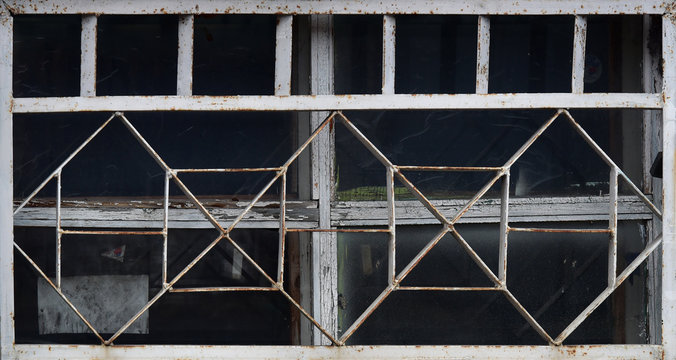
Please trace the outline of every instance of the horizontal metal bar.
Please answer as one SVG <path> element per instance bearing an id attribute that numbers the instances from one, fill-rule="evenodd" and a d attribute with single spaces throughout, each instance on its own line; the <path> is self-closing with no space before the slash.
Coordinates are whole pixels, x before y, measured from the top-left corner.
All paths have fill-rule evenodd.
<path id="1" fill-rule="evenodd" d="M 269 172 L 280 171 L 284 168 L 280 167 L 267 167 L 265 168 L 215 168 L 193 169 L 172 169 L 176 173 L 199 173 L 222 172 Z"/>
<path id="2" fill-rule="evenodd" d="M 643 0 L 639 2 L 633 2 L 610 0 L 596 0 L 592 2 L 585 2 L 583 7 L 578 0 L 557 0 L 554 5 L 547 1 L 526 0 L 516 1 L 492 0 L 450 0 L 438 1 L 430 0 L 392 1 L 336 0 L 329 1 L 313 0 L 278 0 L 274 1 L 258 0 L 210 0 L 196 1 L 166 0 L 161 2 L 149 1 L 133 1 L 99 0 L 95 2 L 76 0 L 4 0 L 12 14 L 127 14 L 295 14 L 445 14 L 468 15 L 550 15 L 573 14 L 663 14 L 669 11 L 670 2 L 659 0 Z"/>
<path id="3" fill-rule="evenodd" d="M 393 346 L 389 345 L 329 347 L 325 346 L 215 346 L 193 345 L 132 345 L 108 347 L 93 345 L 36 345 L 18 344 L 14 346 L 15 359 L 37 359 L 52 360 L 68 358 L 89 359 L 148 359 L 152 360 L 167 359 L 256 359 L 270 358 L 295 360 L 299 358 L 326 359 L 337 358 L 385 360 L 394 359 L 420 359 L 422 351 L 421 346 Z M 662 345 L 602 345 L 552 346 L 462 346 L 424 346 L 425 358 L 463 359 L 482 358 L 513 360 L 531 357 L 539 359 L 609 359 L 619 360 L 628 359 L 661 360 L 663 352 Z"/>
<path id="4" fill-rule="evenodd" d="M 506 109 L 619 108 L 660 109 L 663 104 L 661 94 L 623 93 L 594 93 L 582 94 L 560 93 L 521 93 L 517 94 L 440 94 L 424 95 L 404 94 L 382 95 L 309 95 L 275 96 L 119 96 L 84 97 L 20 98 L 13 99 L 13 113 L 30 113 L 112 111 L 315 111 L 380 109 L 389 110 L 473 109 Z"/>
<path id="5" fill-rule="evenodd" d="M 61 230 L 60 233 L 66 235 L 164 235 L 164 231 L 98 231 L 90 230 L 92 231 L 69 230 Z"/>
<path id="6" fill-rule="evenodd" d="M 501 291 L 504 289 L 497 287 L 429 287 L 407 286 L 400 286 L 394 289 L 399 290 L 422 291 Z"/>
<path id="7" fill-rule="evenodd" d="M 337 233 L 342 232 L 347 233 L 388 233 L 391 231 L 388 229 L 323 229 L 301 228 L 289 228 L 285 230 L 288 232 L 314 232 Z"/>
<path id="8" fill-rule="evenodd" d="M 526 232 L 549 233 L 610 233 L 613 231 L 609 229 L 578 229 L 546 228 L 526 228 L 512 227 L 508 227 L 508 231 L 513 232 Z"/>
<path id="9" fill-rule="evenodd" d="M 396 165 L 393 167 L 399 170 L 414 171 L 454 171 L 461 172 L 465 171 L 468 172 L 491 171 L 501 171 L 505 168 L 501 167 L 469 167 L 447 166 L 404 166 Z"/>
<path id="10" fill-rule="evenodd" d="M 273 287 L 199 287 L 197 288 L 171 288 L 168 292 L 175 293 L 181 293 L 204 292 L 230 292 L 237 291 L 235 292 L 244 291 L 278 291 L 278 289 Z"/>

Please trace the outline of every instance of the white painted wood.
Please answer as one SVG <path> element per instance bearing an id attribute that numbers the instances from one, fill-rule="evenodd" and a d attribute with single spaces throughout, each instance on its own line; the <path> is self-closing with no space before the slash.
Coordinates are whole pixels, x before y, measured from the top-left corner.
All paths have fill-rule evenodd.
<path id="1" fill-rule="evenodd" d="M 0 358 L 9 358 L 15 340 L 14 325 L 14 303 L 13 256 L 13 228 L 12 224 L 13 210 L 12 204 L 13 196 L 13 147 L 12 138 L 13 131 L 11 107 L 12 95 L 13 29 L 13 19 L 6 11 L 4 7 L 0 2 L 0 48 L 4 50 L 0 52 Z"/>
<path id="2" fill-rule="evenodd" d="M 275 69 L 275 87 L 274 94 L 278 96 L 287 95 L 291 94 L 292 55 L 293 15 L 281 15 L 277 17 L 276 38 Z"/>
<path id="3" fill-rule="evenodd" d="M 335 233 L 312 233 L 313 315 L 324 327 L 327 331 L 335 336 L 337 332 L 337 238 Z M 312 198 L 318 200 L 318 217 L 319 227 L 325 229 L 331 227 L 331 201 L 333 197 L 334 151 L 334 126 L 328 126 L 313 142 L 311 147 L 312 159 Z M 311 16 L 311 95 L 325 95 L 334 93 L 333 40 L 333 21 L 330 15 Z M 312 112 L 311 117 L 311 128 L 316 129 L 330 113 L 324 112 Z M 330 341 L 314 327 L 313 336 L 313 345 L 331 345 Z"/>
<path id="4" fill-rule="evenodd" d="M 572 69 L 572 77 L 571 88 L 573 93 L 580 94 L 584 92 L 585 53 L 587 32 L 587 20 L 586 16 L 575 15 L 573 52 Z"/>
<path id="5" fill-rule="evenodd" d="M 295 111 L 366 110 L 381 109 L 396 110 L 473 109 L 539 109 L 584 108 L 598 109 L 611 108 L 658 109 L 662 107 L 662 94 L 603 93 L 583 94 L 557 93 L 520 93 L 518 94 L 452 94 L 416 95 L 403 94 L 387 95 L 315 95 L 273 96 L 194 96 L 190 97 L 168 96 L 104 96 L 91 98 L 79 97 L 39 98 L 20 98 L 14 99 L 13 113 L 81 112 L 86 111 Z"/>
<path id="6" fill-rule="evenodd" d="M 609 198 L 598 197 L 510 198 L 509 220 L 515 222 L 607 221 Z M 93 204 L 70 208 L 68 201 L 62 211 L 62 221 L 65 228 L 93 227 L 98 228 L 145 228 L 162 229 L 164 215 L 160 200 L 156 205 L 120 204 L 114 207 Z M 331 204 L 331 226 L 367 226 L 388 224 L 388 206 L 386 201 L 338 201 Z M 317 201 L 288 201 L 286 209 L 286 223 L 289 228 L 318 228 Z M 236 228 L 279 228 L 279 213 L 278 202 L 260 201 Z M 396 225 L 429 224 L 438 224 L 438 220 L 418 201 L 396 201 Z M 497 223 L 500 219 L 500 199 L 481 199 L 461 218 L 458 223 Z M 170 208 L 168 227 L 173 228 L 214 228 L 195 206 L 184 208 Z M 25 207 L 15 215 L 14 226 L 40 226 L 53 227 L 55 222 L 54 207 L 50 206 Z M 618 196 L 618 220 L 652 220 L 652 214 L 637 196 Z M 221 205 L 207 208 L 212 215 L 222 226 L 227 227 L 241 212 L 248 203 L 240 202 L 235 205 Z M 432 202 L 445 216 L 450 217 L 465 205 L 465 200 L 433 200 Z"/>
<path id="7" fill-rule="evenodd" d="M 661 113 L 657 111 L 643 111 L 643 130 L 643 192 L 653 194 L 653 201 L 658 208 L 662 209 L 662 179 L 651 176 L 650 171 L 654 158 L 662 148 L 662 142 Z M 661 344 L 661 333 L 662 329 L 661 316 L 661 287 L 662 265 L 662 252 L 658 251 L 647 259 L 647 277 L 646 282 L 648 319 L 648 339 L 650 344 Z M 645 93 L 658 92 L 662 90 L 661 53 L 652 54 L 649 40 L 651 36 L 660 38 L 661 34 L 651 33 L 651 28 L 655 25 L 661 23 L 661 19 L 657 19 L 647 14 L 643 18 L 643 88 Z M 647 224 L 646 238 L 651 239 L 662 232 L 662 223 L 656 217 Z"/>
<path id="8" fill-rule="evenodd" d="M 383 39 L 382 62 L 382 94 L 395 94 L 395 64 L 396 42 L 396 18 L 391 15 L 383 15 Z"/>
<path id="9" fill-rule="evenodd" d="M 194 33 L 194 15 L 182 15 L 179 17 L 178 28 L 178 47 L 177 70 L 177 95 L 184 96 L 192 96 L 193 74 Z"/>
<path id="10" fill-rule="evenodd" d="M 97 15 L 82 15 L 81 40 L 81 47 L 80 90 L 80 96 L 87 97 L 96 96 L 96 78 L 97 34 Z"/>
<path id="11" fill-rule="evenodd" d="M 489 74 L 489 65 L 490 43 L 490 17 L 486 16 L 479 16 L 478 19 L 477 44 L 476 87 L 476 94 L 488 94 Z"/>
<path id="12" fill-rule="evenodd" d="M 675 174 L 676 168 L 676 33 L 676 15 L 671 14 L 663 16 L 662 28 L 663 32 L 663 85 L 664 107 L 662 112 L 663 120 L 663 213 L 662 233 L 663 241 L 662 296 L 662 341 L 665 359 L 676 359 L 676 182 Z"/>
<path id="13" fill-rule="evenodd" d="M 330 1 L 314 0 L 204 0 L 200 1 L 168 0 L 161 1 L 149 0 L 99 0 L 95 2 L 76 0 L 5 0 L 13 14 L 42 14 L 46 13 L 67 14 L 87 13 L 128 14 L 227 14 L 239 13 L 276 14 L 443 14 L 470 15 L 543 15 L 578 14 L 662 14 L 669 10 L 670 2 L 661 0 L 623 1 L 611 0 L 596 0 L 582 4 L 577 0 L 558 0 L 553 3 L 549 1 L 527 0 L 515 1 L 493 0 L 443 0 L 376 1 L 362 0 L 334 0 Z"/>

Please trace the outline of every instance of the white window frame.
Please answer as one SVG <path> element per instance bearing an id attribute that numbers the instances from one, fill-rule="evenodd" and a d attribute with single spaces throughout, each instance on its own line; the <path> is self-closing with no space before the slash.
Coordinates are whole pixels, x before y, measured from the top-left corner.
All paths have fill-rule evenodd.
<path id="1" fill-rule="evenodd" d="M 324 1 L 308 0 L 249 1 L 209 0 L 191 2 L 142 0 L 130 2 L 103 0 L 94 2 L 73 0 L 5 0 L 0 5 L 0 116 L 0 355 L 4 358 L 157 358 L 328 357 L 344 356 L 352 358 L 485 357 L 507 359 L 530 357 L 640 358 L 645 359 L 676 358 L 676 193 L 674 174 L 676 167 L 676 20 L 674 2 L 653 0 L 629 1 L 604 0 L 587 2 L 581 7 L 579 1 L 526 0 L 515 2 L 496 0 L 464 1 L 460 0 L 391 2 L 343 0 Z M 551 346 L 427 346 L 420 348 L 404 346 L 345 346 L 339 347 L 279 346 L 153 346 L 27 345 L 14 343 L 13 231 L 14 219 L 12 180 L 12 119 L 14 113 L 110 111 L 231 111 L 248 110 L 271 111 L 312 111 L 310 126 L 318 126 L 328 111 L 382 109 L 563 109 L 568 108 L 606 108 L 662 110 L 661 127 L 663 157 L 662 204 L 663 221 L 655 226 L 655 233 L 662 233 L 662 260 L 654 265 L 662 268 L 661 286 L 654 290 L 660 297 L 655 306 L 662 316 L 661 343 L 650 345 Z M 264 14 L 279 14 L 275 75 L 275 96 L 192 96 L 192 31 L 194 14 Z M 96 14 L 158 14 L 180 14 L 177 96 L 95 96 Z M 498 15 L 576 15 L 576 26 L 573 63 L 572 93 L 487 94 L 489 18 Z M 415 96 L 394 93 L 394 31 L 395 14 L 479 15 L 476 94 Z M 582 93 L 585 16 L 593 14 L 662 15 L 663 78 L 661 88 L 642 93 Z M 380 95 L 333 95 L 333 66 L 330 57 L 313 56 L 311 60 L 311 95 L 290 95 L 291 71 L 290 15 L 303 14 L 312 15 L 311 43 L 313 54 L 332 53 L 331 14 L 366 14 L 384 14 L 383 69 L 383 87 Z M 62 98 L 12 98 L 12 59 L 13 15 L 19 14 L 83 14 L 81 84 L 81 96 Z M 311 195 L 318 205 L 317 227 L 382 224 L 382 219 L 370 223 L 358 220 L 353 211 L 341 218 L 340 210 L 357 208 L 350 202 L 332 202 L 333 142 L 331 134 L 325 132 L 313 144 Z M 335 235 L 315 233 L 321 247 L 312 247 L 315 289 L 312 301 L 313 315 L 335 334 L 336 297 L 332 293 L 336 282 Z M 585 205 L 584 219 L 607 219 L 607 208 L 593 202 Z M 547 204 L 532 205 L 533 213 L 526 212 L 520 220 L 534 219 Z M 315 331 L 314 344 L 322 344 L 321 335 Z M 624 219 L 647 217 L 629 212 Z M 630 205 L 636 199 L 619 199 Z M 319 266 L 327 267 L 330 271 L 320 271 Z"/>

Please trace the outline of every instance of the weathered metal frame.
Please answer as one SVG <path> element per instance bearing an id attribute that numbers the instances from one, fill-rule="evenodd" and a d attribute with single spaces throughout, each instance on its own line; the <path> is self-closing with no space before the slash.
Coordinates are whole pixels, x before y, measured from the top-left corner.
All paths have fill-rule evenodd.
<path id="1" fill-rule="evenodd" d="M 0 276 L 0 343 L 2 355 L 8 357 L 47 357 L 51 351 L 42 346 L 14 345 L 12 317 L 13 306 L 12 265 L 12 217 L 12 113 L 32 112 L 113 111 L 157 110 L 212 111 L 261 110 L 265 111 L 292 110 L 326 111 L 360 109 L 400 109 L 623 108 L 662 109 L 664 140 L 664 208 L 663 235 L 655 237 L 639 257 L 642 261 L 663 241 L 663 280 L 662 297 L 664 330 L 662 346 L 601 346 L 597 356 L 615 355 L 627 358 L 670 358 L 676 355 L 676 327 L 668 325 L 675 323 L 676 313 L 671 308 L 676 301 L 673 258 L 675 251 L 676 229 L 673 170 L 676 130 L 676 85 L 674 49 L 676 41 L 676 27 L 673 2 L 648 1 L 634 2 L 599 1 L 580 7 L 577 1 L 558 1 L 555 7 L 545 1 L 506 2 L 494 0 L 485 0 L 467 3 L 456 0 L 441 3 L 429 1 L 363 3 L 351 0 L 321 1 L 202 1 L 197 6 L 176 0 L 162 2 L 162 7 L 154 7 L 151 2 L 120 3 L 115 1 L 101 1 L 94 4 L 71 0 L 38 1 L 17 0 L 3 2 L 7 9 L 0 5 L 0 44 L 6 50 L 0 59 L 0 176 Z M 482 94 L 487 87 L 487 66 L 485 73 L 477 71 L 477 94 L 416 96 L 388 93 L 395 86 L 386 79 L 394 73 L 394 66 L 383 74 L 383 95 L 329 95 L 307 96 L 289 95 L 285 88 L 287 75 L 276 75 L 276 96 L 214 97 L 192 96 L 185 71 L 190 51 L 179 51 L 179 67 L 176 96 L 124 97 L 95 97 L 95 57 L 84 55 L 92 49 L 91 34 L 96 32 L 95 14 L 154 14 L 158 13 L 183 14 L 182 21 L 196 14 L 243 13 L 277 14 L 284 16 L 296 14 L 410 14 L 419 13 L 479 15 L 479 34 L 488 34 L 488 15 L 499 14 L 575 14 L 576 18 L 572 88 L 572 94 Z M 634 94 L 581 94 L 580 63 L 584 56 L 584 14 L 658 14 L 663 16 L 663 41 L 664 77 L 662 93 Z M 63 14 L 83 14 L 81 97 L 13 99 L 11 93 L 12 55 L 12 14 Z M 480 347 L 481 354 L 504 358 L 529 356 L 549 356 L 577 350 L 593 356 L 597 347 L 554 347 Z M 555 340 L 540 332 L 552 344 L 560 344 L 575 326 L 623 281 L 640 262 L 630 265 L 620 276 L 611 276 L 614 262 L 609 262 L 608 289 Z M 91 357 L 114 353 L 148 358 L 147 347 L 111 348 L 80 346 L 69 348 L 52 346 L 62 354 L 73 350 Z M 441 232 L 453 234 L 462 245 L 466 244 L 453 226 L 481 196 L 476 197 L 450 220 L 418 192 L 421 202 L 445 228 Z M 331 196 L 322 189 L 319 228 L 308 229 L 315 232 L 336 231 L 332 226 L 330 204 L 321 204 Z M 598 230 L 610 233 L 611 250 L 608 257 L 617 256 L 612 250 L 614 229 L 617 225 L 617 196 L 612 196 L 609 229 Z M 390 251 L 394 252 L 394 218 L 396 205 L 388 190 L 388 231 L 392 234 Z M 506 268 L 490 276 L 518 309 L 518 302 L 506 289 Z M 440 356 L 456 355 L 466 351 L 461 347 L 426 347 L 426 352 Z M 281 50 L 285 42 L 278 39 L 276 69 L 285 69 L 286 58 L 290 64 L 290 52 Z M 274 352 L 281 358 L 300 352 L 321 353 L 326 350 L 290 347 Z M 508 231 L 531 230 L 508 228 L 507 208 L 503 206 L 501 220 L 504 235 L 500 241 L 506 248 Z M 629 180 L 611 161 L 611 187 L 616 190 L 618 177 Z M 396 165 L 388 163 L 388 187 L 395 176 L 406 182 Z M 416 356 L 406 347 L 394 347 L 397 357 Z M 205 208 L 199 207 L 214 227 L 224 230 Z M 388 353 L 388 347 L 380 347 L 369 353 L 371 358 Z M 462 290 L 466 289 L 405 287 L 400 290 Z M 508 178 L 509 166 L 503 166 L 494 179 Z M 164 200 L 164 235 L 167 228 L 168 201 Z M 487 55 L 477 56 L 477 69 L 487 63 Z M 56 207 L 56 220 L 59 224 L 62 217 L 59 198 Z M 391 274 L 390 291 L 394 291 L 398 279 Z M 327 334 L 335 343 L 341 344 L 350 336 L 349 332 L 337 341 Z M 394 28 L 393 22 L 384 21 L 384 31 Z M 372 151 L 381 161 L 388 160 L 373 147 Z M 256 348 L 242 347 L 241 351 L 256 353 Z M 384 59 L 393 49 L 384 45 Z M 180 346 L 150 348 L 180 350 Z M 346 352 L 363 351 L 357 347 L 348 347 Z M 575 127 L 585 139 L 590 140 L 579 126 Z M 566 110 L 561 110 L 556 115 L 563 113 L 576 125 Z M 227 235 L 222 234 L 214 242 L 225 238 L 235 244 Z M 429 249 L 440 240 L 439 236 L 430 242 Z M 648 203 L 648 199 L 638 191 L 637 196 Z M 333 147 L 329 136 L 324 146 Z M 356 137 L 360 134 L 356 128 L 351 128 Z M 238 347 L 228 347 L 236 355 Z M 282 215 L 279 228 L 285 228 Z M 537 329 L 537 322 L 531 318 L 530 322 Z M 338 113 L 348 126 L 350 121 Z M 242 215 L 253 207 L 246 206 Z M 652 206 L 653 211 L 659 217 L 659 211 Z M 60 182 L 60 173 L 53 176 Z"/>

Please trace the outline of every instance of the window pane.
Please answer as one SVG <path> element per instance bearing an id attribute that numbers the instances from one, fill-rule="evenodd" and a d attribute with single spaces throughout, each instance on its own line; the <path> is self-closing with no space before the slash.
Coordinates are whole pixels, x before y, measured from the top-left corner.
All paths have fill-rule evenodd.
<path id="1" fill-rule="evenodd" d="M 492 344 L 546 344 L 499 291 L 419 291 L 399 289 L 390 294 L 349 340 L 347 344 L 403 344 L 420 345 L 465 344 L 487 345 Z M 607 234 L 518 233 L 512 232 L 509 239 L 508 266 L 508 288 L 517 299 L 537 320 L 551 336 L 557 336 L 607 285 Z M 338 243 L 339 275 L 339 331 L 344 332 L 387 286 L 388 236 L 339 232 Z M 627 343 L 646 343 L 646 323 L 643 266 L 593 313 L 571 336 L 564 344 Z M 399 286 L 464 287 L 489 287 L 494 285 L 451 235 L 446 235 L 418 264 Z M 462 224 L 455 228 L 493 272 L 497 274 L 498 245 L 498 224 Z M 399 274 L 414 257 L 440 230 L 441 226 L 397 226 L 396 263 Z M 618 232 L 618 269 L 623 268 L 644 245 L 644 226 L 636 222 L 622 222 Z M 539 224 L 510 224 L 522 227 L 605 228 L 608 223 Z"/>

